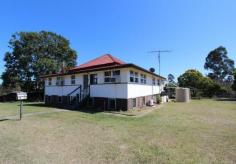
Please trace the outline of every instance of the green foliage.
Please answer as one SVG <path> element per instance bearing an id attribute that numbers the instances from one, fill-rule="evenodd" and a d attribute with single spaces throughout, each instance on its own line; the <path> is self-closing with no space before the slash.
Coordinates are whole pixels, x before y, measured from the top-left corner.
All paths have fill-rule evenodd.
<path id="1" fill-rule="evenodd" d="M 51 32 L 42 31 L 40 32 L 20 32 L 13 35 L 9 42 L 9 46 L 11 51 L 6 53 L 4 58 L 6 71 L 2 75 L 3 82 L 3 86 L 5 87 L 24 90 L 24 91 L 41 90 L 43 87 L 43 83 L 40 79 L 40 76 L 51 73 L 55 73 L 60 71 L 63 62 L 65 67 L 71 67 L 76 65 L 76 60 L 77 56 L 75 51 L 70 48 L 70 44 L 68 40 L 61 36 Z"/>
<path id="2" fill-rule="evenodd" d="M 169 83 L 173 83 L 175 78 L 173 74 L 169 74 L 168 77 L 168 81 Z"/>
<path id="3" fill-rule="evenodd" d="M 233 90 L 236 91 L 236 69 L 234 69 L 234 74 L 233 72 L 234 76 L 234 81 L 232 87 Z"/>
<path id="4" fill-rule="evenodd" d="M 160 104 L 162 101 L 160 94 L 159 93 L 156 97 L 156 100 L 157 104 Z"/>
<path id="5" fill-rule="evenodd" d="M 226 48 L 222 46 L 219 47 L 209 53 L 206 59 L 206 61 L 204 67 L 206 69 L 211 71 L 212 72 L 208 74 L 208 77 L 218 82 L 222 83 L 225 81 L 231 81 L 232 79 L 232 75 L 234 67 L 234 61 L 228 58 Z"/>
<path id="6" fill-rule="evenodd" d="M 174 88 L 178 86 L 177 83 L 173 82 L 174 83 L 168 83 L 167 82 L 166 87 L 169 87 Z"/>
<path id="7" fill-rule="evenodd" d="M 200 88 L 202 80 L 203 80 L 203 76 L 199 71 L 192 69 L 188 70 L 183 74 L 184 75 L 179 76 L 178 81 L 180 87 L 185 87 Z"/>
<path id="8" fill-rule="evenodd" d="M 218 95 L 220 93 L 221 89 L 220 85 L 215 82 L 211 79 L 207 77 L 203 77 L 201 82 L 200 83 L 199 89 L 203 90 L 202 91 L 202 96 L 212 97 L 214 95 Z"/>
<path id="9" fill-rule="evenodd" d="M 182 75 L 178 78 L 179 86 L 182 87 L 186 87 L 193 88 L 199 90 L 198 92 L 201 92 L 202 97 L 203 96 L 212 97 L 212 96 L 217 94 L 219 91 L 221 87 L 215 82 L 211 79 L 207 77 L 205 77 L 198 71 L 193 69 L 189 69 L 191 70 L 188 70 Z M 195 95 L 198 95 L 198 93 L 195 93 Z"/>
<path id="10" fill-rule="evenodd" d="M 174 75 L 173 74 L 169 74 L 167 78 L 168 82 L 166 85 L 166 87 L 176 87 L 179 85 L 175 82 L 174 78 L 175 79 Z"/>

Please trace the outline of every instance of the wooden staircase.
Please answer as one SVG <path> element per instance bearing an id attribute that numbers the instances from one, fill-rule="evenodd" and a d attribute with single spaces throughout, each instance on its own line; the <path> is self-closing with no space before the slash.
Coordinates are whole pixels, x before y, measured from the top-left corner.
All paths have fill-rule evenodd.
<path id="1" fill-rule="evenodd" d="M 86 106 L 88 101 L 90 97 L 90 86 L 86 86 L 88 87 L 82 89 L 82 86 L 81 85 L 79 86 L 74 90 L 67 95 L 68 96 L 70 101 L 69 100 L 69 104 L 64 108 L 75 110 L 79 108 L 79 107 Z M 76 96 L 71 96 L 74 95 Z"/>

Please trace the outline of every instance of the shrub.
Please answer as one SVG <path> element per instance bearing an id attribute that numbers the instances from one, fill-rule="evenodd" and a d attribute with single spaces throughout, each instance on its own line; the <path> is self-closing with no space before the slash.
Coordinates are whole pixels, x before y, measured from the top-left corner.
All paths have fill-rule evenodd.
<path id="1" fill-rule="evenodd" d="M 157 104 L 160 104 L 162 101 L 160 94 L 159 93 L 156 97 L 156 100 Z"/>

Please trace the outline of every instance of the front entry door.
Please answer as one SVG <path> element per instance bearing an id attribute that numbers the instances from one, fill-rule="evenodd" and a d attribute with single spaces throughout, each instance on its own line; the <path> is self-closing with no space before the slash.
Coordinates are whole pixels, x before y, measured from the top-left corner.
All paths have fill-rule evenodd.
<path id="1" fill-rule="evenodd" d="M 88 75 L 84 75 L 83 78 L 83 87 L 84 89 L 88 87 L 89 84 L 88 81 L 89 83 L 88 79 Z"/>

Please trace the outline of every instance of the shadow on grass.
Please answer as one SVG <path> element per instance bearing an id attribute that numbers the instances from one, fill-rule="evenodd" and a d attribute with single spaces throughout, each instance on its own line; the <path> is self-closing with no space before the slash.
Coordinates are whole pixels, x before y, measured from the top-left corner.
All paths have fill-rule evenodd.
<path id="1" fill-rule="evenodd" d="M 76 107 L 68 105 L 60 105 L 62 106 L 56 105 L 50 105 L 42 103 L 30 103 L 28 104 L 24 104 L 24 106 L 33 107 L 38 107 L 53 108 L 61 109 L 66 110 L 75 111 L 82 112 L 86 113 L 93 114 L 101 112 L 102 112 L 104 111 L 91 107 Z"/>
<path id="2" fill-rule="evenodd" d="M 11 120 L 12 119 L 0 119 L 0 122 Z"/>
<path id="3" fill-rule="evenodd" d="M 9 121 L 20 121 L 20 119 L 14 118 L 2 118 L 1 117 L 0 122 Z"/>
<path id="4" fill-rule="evenodd" d="M 214 100 L 216 101 L 236 101 L 236 98 L 218 98 L 216 99 Z"/>
<path id="5" fill-rule="evenodd" d="M 26 103 L 28 104 L 23 104 L 23 106 L 35 107 L 39 107 L 52 108 L 60 108 L 58 106 L 50 105 L 49 105 L 42 103 Z M 19 104 L 18 106 L 20 106 Z"/>

